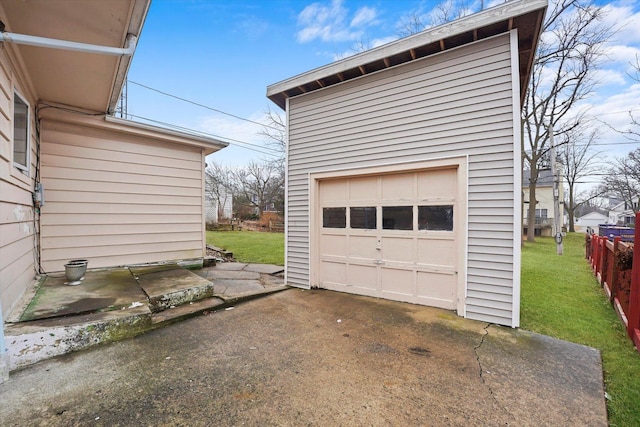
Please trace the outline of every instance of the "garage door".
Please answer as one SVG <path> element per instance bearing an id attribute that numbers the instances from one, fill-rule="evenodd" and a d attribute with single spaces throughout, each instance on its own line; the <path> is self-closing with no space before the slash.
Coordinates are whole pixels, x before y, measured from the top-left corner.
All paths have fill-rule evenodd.
<path id="1" fill-rule="evenodd" d="M 318 208 L 317 215 L 319 284 L 322 288 L 452 309 L 457 308 L 459 257 L 458 242 L 459 226 L 457 200 L 457 169 L 439 169 L 380 175 L 321 180 L 318 184 Z"/>

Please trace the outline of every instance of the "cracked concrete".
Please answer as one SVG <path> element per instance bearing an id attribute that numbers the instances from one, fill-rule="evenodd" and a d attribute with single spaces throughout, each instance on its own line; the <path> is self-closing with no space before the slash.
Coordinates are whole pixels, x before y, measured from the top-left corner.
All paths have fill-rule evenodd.
<path id="1" fill-rule="evenodd" d="M 213 312 L 128 340 L 49 360 L 14 373 L 0 388 L 0 418 L 4 425 L 338 425 L 522 426 L 607 425 L 600 358 L 597 350 L 526 332 L 462 319 L 449 311 L 322 290 L 291 289 L 237 306 L 233 310 Z M 487 386 L 493 390 L 494 399 L 487 398 Z M 483 369 L 483 379 L 478 374 L 479 362 Z"/>

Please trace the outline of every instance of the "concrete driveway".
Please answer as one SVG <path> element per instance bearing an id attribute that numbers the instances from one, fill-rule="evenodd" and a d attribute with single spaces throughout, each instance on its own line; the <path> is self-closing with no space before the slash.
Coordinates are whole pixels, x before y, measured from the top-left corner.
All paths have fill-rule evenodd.
<path id="1" fill-rule="evenodd" d="M 293 289 L 245 303 L 230 310 L 214 312 L 130 339 L 49 360 L 15 373 L 0 388 L 0 425 L 182 425 L 186 426 L 209 425 L 404 425 L 494 425 L 607 425 L 600 355 L 596 350 L 533 334 L 461 319 L 449 312 L 430 308 L 331 292 Z"/>

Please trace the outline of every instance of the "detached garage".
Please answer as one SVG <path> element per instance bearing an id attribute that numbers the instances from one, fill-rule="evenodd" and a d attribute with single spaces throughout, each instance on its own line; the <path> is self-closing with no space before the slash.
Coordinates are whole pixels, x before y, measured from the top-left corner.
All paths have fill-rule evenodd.
<path id="1" fill-rule="evenodd" d="M 267 96 L 286 111 L 288 127 L 286 205 L 286 283 L 306 288 L 317 287 L 456 310 L 460 316 L 517 327 L 519 323 L 520 285 L 521 155 L 520 112 L 547 3 L 543 0 L 511 2 L 357 55 L 267 87 Z"/>

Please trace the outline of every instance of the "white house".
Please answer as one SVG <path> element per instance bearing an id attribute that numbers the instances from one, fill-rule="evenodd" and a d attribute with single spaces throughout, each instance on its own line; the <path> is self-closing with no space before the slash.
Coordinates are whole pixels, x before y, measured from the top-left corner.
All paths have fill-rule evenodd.
<path id="1" fill-rule="evenodd" d="M 599 212 L 594 211 L 584 215 L 580 217 L 576 217 L 574 222 L 575 232 L 587 232 L 590 230 L 597 235 L 599 231 L 599 224 L 604 224 L 608 223 L 609 217 Z"/>
<path id="2" fill-rule="evenodd" d="M 317 287 L 456 310 L 460 316 L 517 327 L 519 323 L 520 289 L 521 180 L 521 136 L 520 113 L 546 8 L 547 0 L 512 1 L 270 85 L 266 96 L 286 111 L 288 128 L 286 199 L 286 283 L 304 288 Z"/>
<path id="3" fill-rule="evenodd" d="M 611 224 L 625 226 L 635 223 L 635 212 L 639 210 L 640 202 L 640 195 L 636 194 L 632 199 L 631 202 L 622 201 L 616 204 L 609 210 L 608 223 Z"/>
<path id="4" fill-rule="evenodd" d="M 543 169 L 539 171 L 538 178 L 536 182 L 535 232 L 534 234 L 544 236 L 552 236 L 554 217 L 554 178 L 550 169 Z M 525 205 L 523 213 L 523 225 L 525 229 L 528 224 L 528 204 L 530 199 L 529 194 L 530 174 L 530 170 L 524 170 L 522 188 Z M 562 175 L 559 174 L 558 178 L 559 182 L 558 188 L 559 192 L 559 213 L 561 221 L 561 226 L 566 226 L 564 207 L 564 188 Z"/>
<path id="5" fill-rule="evenodd" d="M 205 191 L 205 198 L 206 220 L 207 224 L 212 223 L 217 223 L 222 220 L 233 218 L 233 199 L 232 194 L 224 190 L 222 190 L 219 198 L 215 197 L 210 191 Z"/>

